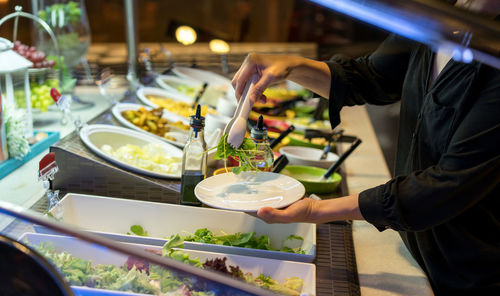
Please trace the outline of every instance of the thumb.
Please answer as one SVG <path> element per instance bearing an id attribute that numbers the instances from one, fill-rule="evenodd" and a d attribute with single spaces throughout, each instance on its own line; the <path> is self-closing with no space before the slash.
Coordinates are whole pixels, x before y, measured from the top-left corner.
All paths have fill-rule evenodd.
<path id="1" fill-rule="evenodd" d="M 267 223 L 290 223 L 290 219 L 288 215 L 287 214 L 286 210 L 282 210 L 269 207 L 262 207 L 264 208 L 260 208 L 257 212 L 257 216 L 263 220 Z"/>

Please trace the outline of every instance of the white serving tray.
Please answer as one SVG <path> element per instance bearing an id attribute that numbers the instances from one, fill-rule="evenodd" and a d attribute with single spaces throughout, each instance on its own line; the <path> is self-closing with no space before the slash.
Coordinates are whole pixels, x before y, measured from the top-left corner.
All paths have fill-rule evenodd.
<path id="1" fill-rule="evenodd" d="M 63 212 L 62 221 L 74 225 L 83 229 L 98 233 L 119 241 L 133 243 L 161 246 L 174 234 L 194 233 L 198 228 L 207 228 L 217 234 L 223 231 L 228 234 L 255 231 L 257 235 L 268 235 L 271 240 L 271 247 L 280 248 L 284 240 L 291 234 L 300 236 L 305 239 L 300 246 L 307 254 L 299 254 L 202 243 L 188 242 L 184 243 L 186 249 L 206 251 L 302 262 L 313 262 L 316 252 L 316 225 L 305 223 L 279 224 L 268 224 L 257 218 L 241 212 L 195 207 L 97 196 L 71 193 L 67 193 L 61 201 Z M 149 237 L 126 235 L 132 225 L 141 225 L 148 233 Z M 36 232 L 46 232 L 44 228 L 36 226 Z"/>
<path id="2" fill-rule="evenodd" d="M 197 257 L 203 262 L 208 259 L 227 257 L 226 265 L 237 265 L 241 268 L 243 272 L 250 272 L 256 276 L 261 273 L 267 275 L 281 283 L 287 278 L 296 276 L 303 279 L 303 287 L 301 295 L 314 295 L 316 290 L 315 283 L 316 282 L 315 265 L 311 264 L 262 258 L 257 258 L 238 255 L 231 255 L 219 253 L 190 250 L 184 250 L 193 258 Z M 110 264 L 123 267 L 129 256 L 124 254 L 107 250 L 105 247 L 89 243 L 67 236 L 33 233 L 25 233 L 17 240 L 36 246 L 43 242 L 51 242 L 56 252 L 66 252 L 76 257 L 86 260 L 91 260 L 93 265 L 100 264 Z M 136 244 L 135 246 L 141 249 L 161 250 L 163 247 Z M 85 291 L 97 293 L 99 289 L 94 289 L 86 287 L 71 287 L 75 290 Z M 113 292 L 117 295 L 143 295 L 127 292 Z M 108 294 L 108 290 L 99 290 Z"/>
<path id="3" fill-rule="evenodd" d="M 182 152 L 179 148 L 159 139 L 153 135 L 149 135 L 123 127 L 109 125 L 95 124 L 85 126 L 79 131 L 80 138 L 85 145 L 94 153 L 104 159 L 116 165 L 133 172 L 158 178 L 181 179 L 180 169 L 178 174 L 173 173 L 169 174 L 151 171 L 138 167 L 132 165 L 117 159 L 106 153 L 100 149 L 104 144 L 109 145 L 115 150 L 124 145 L 131 144 L 142 147 L 148 144 L 157 144 L 161 146 L 165 153 L 171 156 L 182 158 Z"/>

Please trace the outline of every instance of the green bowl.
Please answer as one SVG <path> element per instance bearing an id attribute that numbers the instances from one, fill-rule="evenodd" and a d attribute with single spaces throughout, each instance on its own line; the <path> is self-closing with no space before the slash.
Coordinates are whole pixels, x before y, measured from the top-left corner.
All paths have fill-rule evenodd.
<path id="1" fill-rule="evenodd" d="M 314 180 L 319 180 L 326 171 L 326 169 L 308 166 L 301 166 L 289 165 L 284 168 L 280 173 L 296 179 L 303 184 L 305 188 L 307 193 L 323 194 L 326 193 L 334 193 L 339 185 L 342 178 L 340 174 L 334 173 L 330 178 L 325 181 L 320 182 Z"/>

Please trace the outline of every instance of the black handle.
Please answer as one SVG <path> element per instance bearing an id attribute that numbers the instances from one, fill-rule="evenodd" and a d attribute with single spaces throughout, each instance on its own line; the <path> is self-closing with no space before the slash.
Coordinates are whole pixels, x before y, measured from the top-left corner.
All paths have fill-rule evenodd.
<path id="1" fill-rule="evenodd" d="M 326 98 L 319 97 L 315 110 L 312 117 L 311 122 L 313 122 L 317 120 L 322 120 L 324 109 L 325 111 L 328 106 L 328 100 L 324 99 Z"/>
<path id="2" fill-rule="evenodd" d="M 205 82 L 200 90 L 193 103 L 192 108 L 195 108 L 207 88 L 208 84 L 209 83 Z"/>
<path id="3" fill-rule="evenodd" d="M 323 152 L 320 157 L 320 160 L 324 160 L 327 159 L 328 153 L 330 152 L 331 148 L 332 140 L 330 139 L 327 144 L 324 148 Z"/>
<path id="4" fill-rule="evenodd" d="M 273 167 L 272 172 L 276 173 L 280 173 L 286 166 L 289 162 L 286 156 L 287 155 L 281 154 L 273 163 Z"/>
<path id="5" fill-rule="evenodd" d="M 281 133 L 278 137 L 271 141 L 270 146 L 272 150 L 277 144 L 278 144 L 289 134 L 296 129 L 295 128 L 293 125 L 290 125 L 286 130 Z"/>
<path id="6" fill-rule="evenodd" d="M 346 152 L 340 156 L 338 160 L 325 172 L 324 177 L 324 178 L 328 179 L 339 167 L 348 156 L 360 145 L 362 141 L 360 139 L 356 139 L 354 142 Z"/>

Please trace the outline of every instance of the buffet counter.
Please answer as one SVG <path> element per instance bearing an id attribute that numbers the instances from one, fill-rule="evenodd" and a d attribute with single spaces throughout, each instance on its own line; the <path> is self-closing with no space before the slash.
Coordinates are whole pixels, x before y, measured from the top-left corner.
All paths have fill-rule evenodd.
<path id="1" fill-rule="evenodd" d="M 353 222 L 353 235 L 356 259 L 361 295 L 432 295 L 432 291 L 426 277 L 403 245 L 396 232 L 389 230 L 380 233 L 372 226 L 365 222 Z M 357 193 L 367 188 L 386 182 L 389 178 L 389 174 L 367 113 L 364 107 L 345 108 L 342 112 L 342 128 L 364 140 L 362 145 L 347 160 L 345 164 L 347 176 L 348 188 L 350 193 Z M 49 151 L 47 150 L 27 163 L 16 171 L 0 181 L 1 200 L 17 204 L 26 207 L 30 207 L 42 197 L 44 192 L 41 184 L 37 180 L 38 161 Z M 75 112 L 83 121 L 87 122 L 108 108 L 109 104 L 100 96 L 97 87 L 78 87 L 76 92 L 82 99 L 95 102 L 95 106 L 90 109 Z M 63 126 L 58 123 L 41 128 L 40 130 L 60 131 L 62 138 L 70 133 L 75 128 L 70 124 Z"/>

